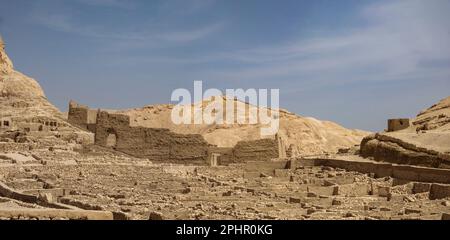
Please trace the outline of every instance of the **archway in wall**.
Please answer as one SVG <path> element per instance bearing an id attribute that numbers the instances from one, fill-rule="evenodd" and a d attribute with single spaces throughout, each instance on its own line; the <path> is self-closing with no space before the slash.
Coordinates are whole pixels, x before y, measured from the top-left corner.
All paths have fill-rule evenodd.
<path id="1" fill-rule="evenodd" d="M 117 144 L 117 135 L 115 131 L 115 130 L 110 128 L 107 132 L 108 134 L 106 141 L 106 146 L 109 147 L 115 148 Z"/>

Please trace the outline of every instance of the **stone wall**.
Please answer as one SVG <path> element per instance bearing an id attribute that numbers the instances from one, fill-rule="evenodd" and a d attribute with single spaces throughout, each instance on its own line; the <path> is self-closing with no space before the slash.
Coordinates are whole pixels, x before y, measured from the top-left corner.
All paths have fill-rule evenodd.
<path id="1" fill-rule="evenodd" d="M 442 169 L 423 167 L 402 165 L 386 163 L 370 162 L 354 161 L 335 159 L 316 158 L 312 159 L 300 159 L 292 159 L 288 165 L 290 169 L 295 169 L 301 166 L 326 166 L 344 169 L 348 171 L 354 171 L 364 173 L 374 173 L 376 178 L 386 177 L 389 176 L 393 178 L 410 181 L 436 183 L 441 183 L 450 184 L 450 169 Z"/>
<path id="2" fill-rule="evenodd" d="M 388 132 L 390 132 L 402 130 L 408 128 L 410 125 L 409 119 L 405 118 L 401 118 L 403 119 L 389 119 L 388 122 Z"/>
<path id="3" fill-rule="evenodd" d="M 193 134 L 180 134 L 174 133 L 167 129 L 138 127 L 131 127 L 129 124 L 130 121 L 128 116 L 119 114 L 113 114 L 103 111 L 98 114 L 97 121 L 95 143 L 102 146 L 111 147 L 119 151 L 138 157 L 143 157 L 155 161 L 184 162 L 205 164 L 208 156 L 208 150 L 210 146 L 201 135 Z M 111 139 L 116 139 L 112 143 Z"/>
<path id="4" fill-rule="evenodd" d="M 126 115 L 97 110 L 92 110 L 71 100 L 69 107 L 68 121 L 72 124 L 95 133 L 95 144 L 102 146 L 114 148 L 116 150 L 138 157 L 142 157 L 157 161 L 176 162 L 185 161 L 191 163 L 208 164 L 213 156 L 218 159 L 218 165 L 251 161 L 269 161 L 275 158 L 281 158 L 286 157 L 285 147 L 277 135 L 271 139 L 263 139 L 238 142 L 234 148 L 223 148 L 208 144 L 202 136 L 198 134 L 179 134 L 172 132 L 168 129 L 156 128 L 149 128 L 137 126 L 130 126 L 130 118 Z"/>
<path id="5" fill-rule="evenodd" d="M 94 110 L 84 105 L 81 105 L 73 101 L 70 101 L 69 106 L 68 118 L 68 122 L 74 125 L 87 130 L 94 132 L 96 131 L 95 127 L 96 127 L 97 116 L 98 110 Z"/>
<path id="6" fill-rule="evenodd" d="M 233 149 L 233 158 L 234 162 L 262 161 L 269 161 L 274 158 L 279 158 L 280 156 L 278 137 L 274 139 L 262 139 L 250 141 L 241 141 L 237 143 Z"/>

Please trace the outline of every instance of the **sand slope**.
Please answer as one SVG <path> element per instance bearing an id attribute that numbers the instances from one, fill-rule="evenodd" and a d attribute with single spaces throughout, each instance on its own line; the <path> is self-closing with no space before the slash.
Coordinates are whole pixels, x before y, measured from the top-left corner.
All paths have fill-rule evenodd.
<path id="1" fill-rule="evenodd" d="M 347 129 L 335 123 L 327 121 L 322 121 L 309 117 L 304 117 L 296 115 L 285 110 L 281 110 L 279 118 L 280 122 L 278 135 L 282 140 L 285 146 L 286 150 L 294 156 L 319 154 L 326 153 L 334 153 L 340 148 L 348 148 L 360 143 L 361 139 L 369 133 L 364 131 Z M 262 138 L 260 129 L 267 125 L 257 124 L 219 124 L 215 123 L 211 124 L 187 124 L 176 125 L 171 120 L 171 112 L 174 106 L 169 104 L 164 104 L 160 105 L 151 105 L 140 108 L 118 111 L 121 113 L 129 115 L 132 125 L 139 126 L 161 128 L 167 128 L 178 133 L 188 133 L 201 134 L 209 143 L 223 147 L 233 147 L 238 141 L 245 140 L 253 140 Z M 209 101 L 194 104 L 203 109 L 208 105 Z M 237 105 L 237 100 L 226 98 L 224 96 L 224 106 L 226 106 L 226 101 L 233 101 Z M 248 113 L 240 117 L 248 119 Z M 248 103 L 246 105 L 247 110 L 251 107 Z"/>

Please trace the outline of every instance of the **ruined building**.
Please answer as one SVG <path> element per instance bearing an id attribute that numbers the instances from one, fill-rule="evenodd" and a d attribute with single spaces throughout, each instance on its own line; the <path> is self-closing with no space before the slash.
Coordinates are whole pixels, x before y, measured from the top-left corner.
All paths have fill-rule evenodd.
<path id="1" fill-rule="evenodd" d="M 410 126 L 410 122 L 408 118 L 402 118 L 398 119 L 388 119 L 388 130 L 386 131 L 390 132 L 402 130 L 407 128 Z"/>
<path id="2" fill-rule="evenodd" d="M 278 137 L 238 142 L 234 147 L 230 148 L 220 147 L 210 144 L 199 134 L 184 134 L 176 133 L 164 128 L 150 128 L 138 126 L 130 126 L 130 117 L 124 114 L 114 113 L 107 111 L 97 110 L 93 110 L 86 106 L 70 101 L 69 106 L 68 122 L 76 126 L 95 133 L 95 144 L 102 146 L 107 147 L 138 157 L 148 158 L 153 161 L 160 161 L 216 165 L 225 165 L 231 163 L 251 161 L 268 161 L 275 158 L 286 157 L 285 148 Z"/>

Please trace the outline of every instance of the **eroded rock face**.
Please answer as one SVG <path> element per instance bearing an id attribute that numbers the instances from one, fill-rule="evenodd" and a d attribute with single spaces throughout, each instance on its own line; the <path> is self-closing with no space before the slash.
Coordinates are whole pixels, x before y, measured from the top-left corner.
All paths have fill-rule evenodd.
<path id="1" fill-rule="evenodd" d="M 424 146 L 410 140 L 403 138 L 398 135 L 377 133 L 364 138 L 361 144 L 361 149 L 360 153 L 362 157 L 370 157 L 377 161 L 382 161 L 400 164 L 416 165 L 428 167 L 445 168 L 450 168 L 450 154 L 444 152 L 440 152 Z"/>
<path id="2" fill-rule="evenodd" d="M 15 70 L 12 62 L 6 53 L 4 42 L 0 39 L 0 108 L 2 115 L 6 115 L 13 118 L 17 117 L 22 118 L 41 116 L 56 118 L 61 118 L 61 113 L 47 100 L 43 90 L 37 81 Z"/>
<path id="3" fill-rule="evenodd" d="M 6 53 L 4 43 L 0 38 L 0 96 L 5 97 L 11 96 L 22 97 L 45 97 L 44 93 L 42 89 L 38 83 L 33 79 L 26 76 L 15 70 L 14 70 L 12 61 L 11 61 Z"/>
<path id="4" fill-rule="evenodd" d="M 383 161 L 402 164 L 416 165 L 429 167 L 450 168 L 450 97 L 447 97 L 431 107 L 418 114 L 416 118 L 412 120 L 412 125 L 405 129 L 399 131 L 378 133 L 364 138 L 361 144 L 360 153 L 362 157 L 370 157 L 378 161 Z"/>
<path id="5" fill-rule="evenodd" d="M 13 65 L 11 61 L 4 51 L 4 43 L 1 37 L 0 38 L 0 73 L 6 74 L 12 72 L 13 70 Z"/>
<path id="6" fill-rule="evenodd" d="M 450 131 L 450 97 L 446 97 L 448 98 L 443 99 L 438 103 L 423 111 L 419 113 L 413 121 L 414 127 L 419 130 L 433 130 Z"/>

